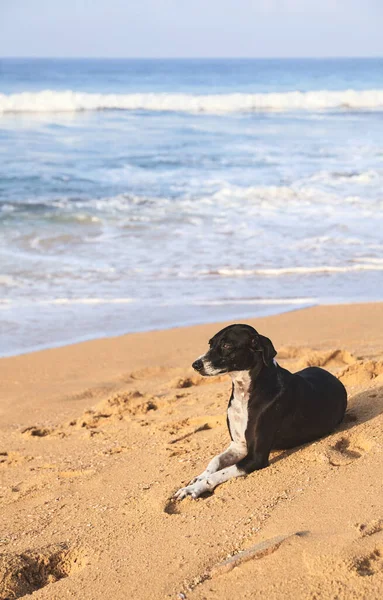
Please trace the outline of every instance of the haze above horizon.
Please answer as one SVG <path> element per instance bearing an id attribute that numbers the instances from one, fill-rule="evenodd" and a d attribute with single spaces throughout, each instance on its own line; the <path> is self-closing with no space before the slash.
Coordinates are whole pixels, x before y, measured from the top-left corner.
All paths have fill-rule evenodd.
<path id="1" fill-rule="evenodd" d="M 383 55 L 383 37 L 380 30 L 383 14 L 383 4 L 378 0 L 340 0 L 322 0 L 321 5 L 314 0 L 241 0 L 240 11 L 236 0 L 212 0 L 208 3 L 198 0 L 141 0 L 139 5 L 125 0 L 68 0 L 61 5 L 44 0 L 35 0 L 33 4 L 25 0 L 0 0 L 0 56 L 16 58 L 165 58 L 329 58 L 378 57 Z"/>

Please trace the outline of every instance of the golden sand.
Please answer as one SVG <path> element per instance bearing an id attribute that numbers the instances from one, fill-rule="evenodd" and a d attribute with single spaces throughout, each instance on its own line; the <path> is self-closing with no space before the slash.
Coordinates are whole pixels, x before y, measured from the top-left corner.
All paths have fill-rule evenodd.
<path id="1" fill-rule="evenodd" d="M 207 341 L 224 323 L 130 335 L 89 342 L 0 360 L 0 599 L 22 597 L 35 590 L 35 599 L 124 600 L 173 599 L 302 599 L 377 600 L 383 596 L 383 303 L 317 307 L 266 318 L 246 320 L 261 333 L 271 338 L 278 352 L 277 362 L 293 371 L 309 365 L 320 365 L 336 374 L 349 390 L 349 408 L 340 429 L 322 440 L 290 451 L 273 453 L 269 468 L 221 485 L 207 498 L 176 503 L 169 500 L 176 489 L 203 470 L 211 457 L 229 444 L 225 413 L 231 385 L 227 376 L 204 379 L 194 373 L 189 364 L 206 350 Z"/>

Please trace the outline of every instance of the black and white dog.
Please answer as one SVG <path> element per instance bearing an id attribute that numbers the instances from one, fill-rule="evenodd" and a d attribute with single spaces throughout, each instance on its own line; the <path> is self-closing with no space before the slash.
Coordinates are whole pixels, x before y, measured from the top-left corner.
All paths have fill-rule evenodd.
<path id="1" fill-rule="evenodd" d="M 203 473 L 192 480 L 188 486 L 180 489 L 174 497 L 179 500 L 189 496 L 196 498 L 231 478 L 245 475 L 267 466 L 271 449 L 286 449 L 312 441 L 328 434 L 342 421 L 347 405 L 347 395 L 345 387 L 335 376 L 318 367 L 310 367 L 293 374 L 278 365 L 275 360 L 276 352 L 271 341 L 249 325 L 237 324 L 224 328 L 209 341 L 210 349 L 193 363 L 193 368 L 205 377 L 228 373 L 232 379 L 232 390 L 227 412 L 227 422 L 232 442 L 225 451 L 212 459 Z"/>

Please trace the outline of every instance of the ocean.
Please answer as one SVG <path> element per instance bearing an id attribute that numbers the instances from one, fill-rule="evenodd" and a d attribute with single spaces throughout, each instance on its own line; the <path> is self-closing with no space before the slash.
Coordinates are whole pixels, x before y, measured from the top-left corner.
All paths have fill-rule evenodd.
<path id="1" fill-rule="evenodd" d="M 138 331 L 223 320 L 238 321 L 320 303 L 383 300 L 383 59 L 273 60 L 41 60 L 0 59 L 0 356 L 4 356 L 81 340 Z"/>

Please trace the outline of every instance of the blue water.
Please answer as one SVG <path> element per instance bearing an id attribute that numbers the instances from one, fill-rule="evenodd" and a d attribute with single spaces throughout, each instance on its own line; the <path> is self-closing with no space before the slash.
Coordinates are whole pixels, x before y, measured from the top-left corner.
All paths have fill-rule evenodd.
<path id="1" fill-rule="evenodd" d="M 383 261 L 383 59 L 305 60 L 0 60 L 0 309 L 1 327 L 0 354 L 5 355 L 103 335 L 224 319 L 237 320 L 317 303 L 383 299 Z"/>

